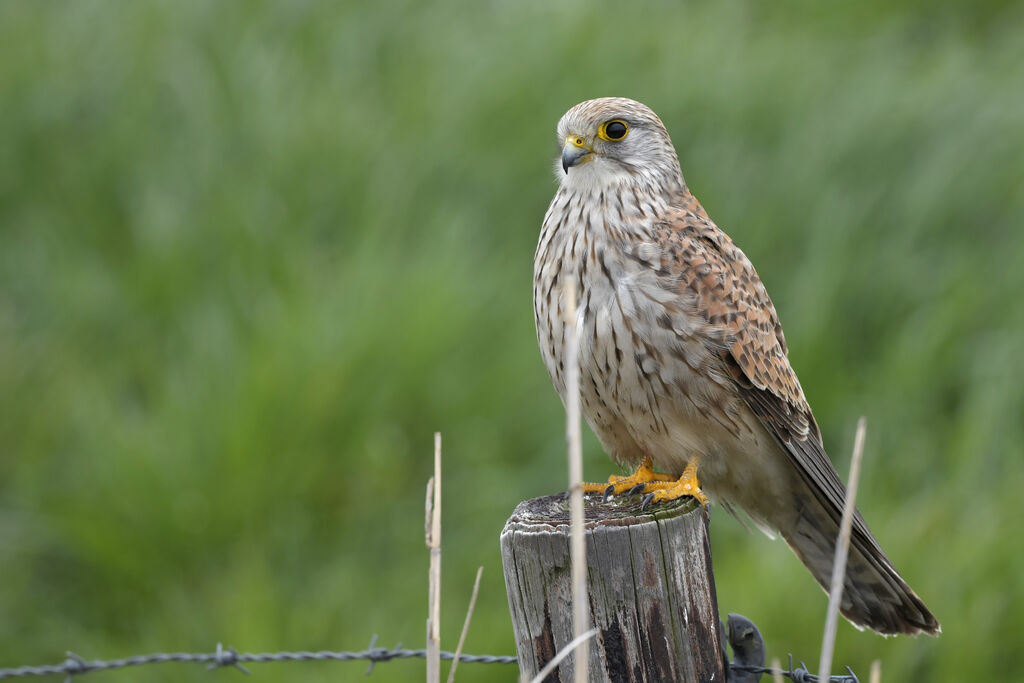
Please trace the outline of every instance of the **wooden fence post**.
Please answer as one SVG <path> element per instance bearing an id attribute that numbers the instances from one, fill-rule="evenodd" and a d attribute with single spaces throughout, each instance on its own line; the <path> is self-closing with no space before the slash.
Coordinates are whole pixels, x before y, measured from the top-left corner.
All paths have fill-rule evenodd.
<path id="1" fill-rule="evenodd" d="M 592 624 L 600 633 L 590 641 L 590 681 L 658 682 L 677 681 L 700 683 L 725 681 L 725 665 L 720 643 L 722 638 L 712 571 L 706 512 L 692 498 L 656 505 L 645 511 L 640 509 L 640 496 L 621 496 L 604 503 L 600 496 L 588 495 L 585 514 L 589 596 Z M 500 535 L 503 566 L 521 672 L 531 678 L 573 638 L 568 503 L 564 494 L 528 500 L 518 505 Z M 574 661 L 570 655 L 547 681 L 572 681 Z"/>

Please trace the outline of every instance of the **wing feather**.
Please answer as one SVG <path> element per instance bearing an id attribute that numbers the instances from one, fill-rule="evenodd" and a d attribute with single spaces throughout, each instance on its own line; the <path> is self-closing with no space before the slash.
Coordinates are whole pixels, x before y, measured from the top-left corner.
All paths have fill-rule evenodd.
<path id="1" fill-rule="evenodd" d="M 747 404 L 770 433 L 774 436 L 828 513 L 838 523 L 845 498 L 845 488 L 824 449 L 819 430 L 798 379 L 788 360 L 788 351 L 775 308 L 762 282 L 746 255 L 707 216 L 698 203 L 694 200 L 678 208 L 655 232 L 662 256 L 662 267 L 677 281 L 680 292 L 696 297 L 696 305 L 708 324 L 711 342 L 717 346 L 725 369 L 733 378 Z M 858 513 L 855 523 L 855 543 L 877 549 L 877 544 Z"/>

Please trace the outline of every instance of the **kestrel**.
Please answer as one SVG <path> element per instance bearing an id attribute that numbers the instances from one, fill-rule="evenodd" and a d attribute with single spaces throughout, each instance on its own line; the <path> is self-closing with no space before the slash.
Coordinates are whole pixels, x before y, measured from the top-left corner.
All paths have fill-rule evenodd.
<path id="1" fill-rule="evenodd" d="M 585 418 L 611 457 L 621 464 L 637 467 L 636 474 L 586 486 L 588 491 L 645 491 L 653 501 L 692 495 L 706 503 L 702 490 L 725 505 L 742 508 L 763 530 L 780 534 L 827 592 L 845 489 L 824 449 L 819 429 L 787 356 L 787 347 L 775 308 L 749 259 L 711 220 L 685 184 L 675 149 L 661 120 L 646 105 L 621 97 L 585 101 L 570 109 L 557 124 L 560 185 L 545 216 L 535 256 L 533 295 L 536 328 L 543 361 L 560 396 L 565 400 L 564 327 L 566 281 L 575 280 L 578 297 L 577 321 L 581 403 Z M 855 516 L 841 611 L 853 624 L 885 634 L 938 634 L 940 624 L 893 567 L 858 512 Z"/>

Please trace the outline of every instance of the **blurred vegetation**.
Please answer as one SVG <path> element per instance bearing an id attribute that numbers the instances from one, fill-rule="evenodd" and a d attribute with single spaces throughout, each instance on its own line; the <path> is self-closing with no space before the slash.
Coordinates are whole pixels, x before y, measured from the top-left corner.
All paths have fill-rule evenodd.
<path id="1" fill-rule="evenodd" d="M 1022 360 L 1024 337 L 1024 48 L 1021 6 L 992 2 L 685 3 L 411 2 L 13 2 L 0 3 L 0 627 L 0 666 L 60 661 L 66 648 L 92 658 L 161 650 L 210 650 L 218 640 L 243 650 L 360 649 L 378 632 L 383 644 L 423 642 L 427 567 L 421 515 L 434 429 L 445 434 L 444 639 L 453 648 L 478 564 L 486 569 L 467 652 L 511 653 L 513 646 L 498 552 L 497 532 L 518 500 L 564 489 L 563 414 L 535 349 L 530 296 L 533 247 L 553 186 L 554 122 L 582 99 L 613 94 L 642 99 L 665 119 L 694 193 L 755 262 L 780 311 L 796 366 L 843 477 L 857 415 L 868 415 L 869 438 L 860 506 L 895 563 L 944 623 L 940 639 L 884 639 L 841 626 L 836 660 L 863 674 L 880 657 L 887 682 L 1020 679 L 1016 650 L 1024 635 L 1024 550 L 1013 526 L 1024 488 Z M 816 661 L 826 599 L 785 545 L 748 532 L 717 508 L 713 534 L 720 607 L 753 618 L 767 637 L 770 655 Z M 259 680 L 339 680 L 363 675 L 361 664 L 261 665 Z M 110 681 L 208 680 L 210 675 L 169 665 L 101 676 Z M 376 681 L 419 680 L 422 660 L 378 665 Z M 460 681 L 515 680 L 512 669 L 464 665 Z M 592 480 L 608 476 L 611 464 L 590 437 L 585 470 Z"/>

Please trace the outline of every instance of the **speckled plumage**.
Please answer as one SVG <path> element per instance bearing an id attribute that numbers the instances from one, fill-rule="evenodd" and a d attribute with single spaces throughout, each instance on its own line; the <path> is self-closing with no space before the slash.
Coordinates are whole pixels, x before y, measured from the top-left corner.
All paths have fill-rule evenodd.
<path id="1" fill-rule="evenodd" d="M 534 263 L 534 312 L 541 353 L 557 392 L 564 398 L 564 283 L 576 279 L 582 413 L 609 454 L 622 465 L 636 465 L 648 456 L 661 471 L 678 474 L 695 457 L 703 489 L 714 499 L 743 509 L 763 530 L 780 532 L 822 586 L 827 587 L 845 490 L 823 448 L 818 427 L 788 358 L 784 336 L 773 304 L 748 258 L 710 219 L 685 184 L 673 145 L 660 119 L 644 105 L 621 97 L 586 101 L 570 109 L 558 123 L 558 138 L 569 152 L 560 185 L 544 219 Z M 854 623 L 884 633 L 938 633 L 939 623 L 893 568 L 858 513 L 855 520 L 842 611 Z M 628 123 L 628 134 L 618 141 L 599 137 L 599 126 L 614 119 Z"/>

